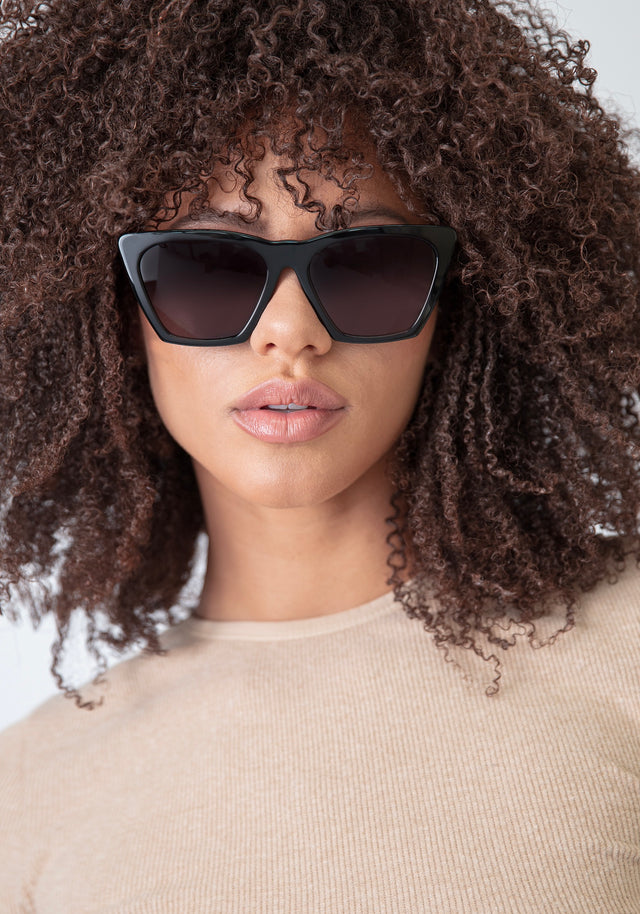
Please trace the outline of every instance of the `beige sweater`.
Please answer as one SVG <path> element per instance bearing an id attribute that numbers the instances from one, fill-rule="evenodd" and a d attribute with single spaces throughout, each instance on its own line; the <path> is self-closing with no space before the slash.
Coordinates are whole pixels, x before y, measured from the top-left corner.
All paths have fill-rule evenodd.
<path id="1" fill-rule="evenodd" d="M 0 912 L 51 914 L 306 914 L 409 914 L 619 914 L 640 913 L 640 574 L 634 568 L 583 598 L 577 626 L 552 646 L 533 651 L 524 641 L 506 653 L 500 694 L 488 699 L 480 682 L 485 666 L 478 660 L 466 682 L 434 647 L 431 639 L 389 596 L 331 616 L 285 622 L 213 622 L 191 619 L 167 634 L 168 656 L 133 658 L 112 670 L 105 706 L 90 713 L 57 696 L 0 736 Z"/>

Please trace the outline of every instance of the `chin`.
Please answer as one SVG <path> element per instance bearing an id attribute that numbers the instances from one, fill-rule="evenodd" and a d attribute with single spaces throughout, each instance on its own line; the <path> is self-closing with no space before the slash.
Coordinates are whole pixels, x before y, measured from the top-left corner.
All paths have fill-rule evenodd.
<path id="1" fill-rule="evenodd" d="M 268 508 L 292 509 L 309 507 L 323 503 L 340 494 L 342 488 L 329 485 L 322 485 L 322 481 L 315 480 L 315 484 L 311 485 L 300 480 L 293 480 L 289 479 L 278 484 L 255 485 L 248 490 L 239 493 L 243 499 L 253 504 Z"/>
<path id="2" fill-rule="evenodd" d="M 372 488 L 382 484 L 382 463 L 370 467 L 368 462 L 340 462 L 334 454 L 319 456 L 297 452 L 293 454 L 272 454 L 270 459 L 252 460 L 239 460 L 216 465 L 194 462 L 202 496 L 214 506 L 217 495 L 225 491 L 234 499 L 258 507 L 280 509 L 299 509 L 322 505 L 334 500 L 349 499 L 363 486 L 371 496 Z"/>

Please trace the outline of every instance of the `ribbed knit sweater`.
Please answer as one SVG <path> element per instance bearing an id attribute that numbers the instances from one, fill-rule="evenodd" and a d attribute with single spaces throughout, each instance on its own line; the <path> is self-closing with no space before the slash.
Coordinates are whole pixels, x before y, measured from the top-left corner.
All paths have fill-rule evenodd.
<path id="1" fill-rule="evenodd" d="M 640 910 L 640 574 L 633 567 L 614 586 L 604 583 L 581 599 L 575 628 L 546 647 L 534 650 L 523 640 L 503 654 L 504 673 L 496 697 L 485 695 L 486 663 L 469 661 L 466 679 L 434 646 L 432 637 L 387 594 L 365 605 L 322 617 L 280 622 L 186 620 L 164 636 L 167 656 L 139 656 L 112 669 L 105 704 L 90 713 L 57 696 L 0 736 L 0 911 L 24 914 L 294 914 L 414 914 L 638 914 Z"/>

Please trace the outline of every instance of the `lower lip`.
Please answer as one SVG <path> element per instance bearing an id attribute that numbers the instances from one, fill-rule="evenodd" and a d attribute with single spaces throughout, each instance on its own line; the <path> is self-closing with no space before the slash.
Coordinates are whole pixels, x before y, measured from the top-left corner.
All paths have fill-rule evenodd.
<path id="1" fill-rule="evenodd" d="M 296 443 L 310 441 L 320 436 L 336 425 L 342 418 L 344 409 L 314 409 L 294 411 L 279 411 L 264 409 L 237 410 L 233 412 L 234 421 L 245 431 L 257 439 L 271 443 Z"/>

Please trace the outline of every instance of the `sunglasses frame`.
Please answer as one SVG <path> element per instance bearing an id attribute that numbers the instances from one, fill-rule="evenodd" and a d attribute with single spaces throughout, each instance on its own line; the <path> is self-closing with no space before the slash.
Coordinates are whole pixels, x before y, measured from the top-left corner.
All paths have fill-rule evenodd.
<path id="1" fill-rule="evenodd" d="M 456 242 L 456 232 L 447 226 L 394 224 L 356 227 L 329 232 L 304 240 L 268 240 L 259 236 L 223 230 L 165 230 L 123 234 L 118 240 L 118 249 L 136 298 L 149 322 L 161 340 L 179 345 L 202 346 L 226 346 L 244 342 L 248 340 L 272 297 L 283 268 L 293 269 L 304 292 L 318 318 L 334 340 L 352 343 L 379 343 L 408 339 L 419 334 L 435 307 Z M 412 236 L 427 241 L 435 253 L 436 268 L 430 289 L 417 319 L 408 330 L 393 334 L 368 336 L 346 334 L 339 330 L 328 315 L 310 279 L 309 270 L 313 256 L 336 241 L 360 236 L 371 237 L 379 235 Z M 214 238 L 234 241 L 259 254 L 265 263 L 267 272 L 265 283 L 258 300 L 247 322 L 239 334 L 231 337 L 211 339 L 196 339 L 177 336 L 166 330 L 157 316 L 145 288 L 140 269 L 140 262 L 145 252 L 160 243 L 186 239 L 197 241 L 205 241 Z"/>

